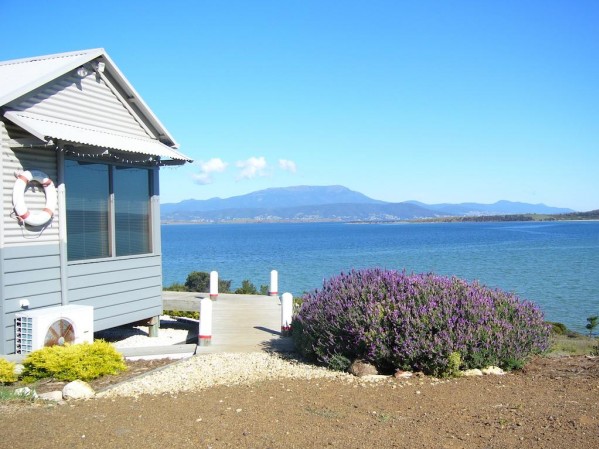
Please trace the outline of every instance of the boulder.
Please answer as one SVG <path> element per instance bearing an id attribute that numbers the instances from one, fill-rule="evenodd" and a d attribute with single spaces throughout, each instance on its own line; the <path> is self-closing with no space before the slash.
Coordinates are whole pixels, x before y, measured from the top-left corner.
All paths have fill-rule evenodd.
<path id="1" fill-rule="evenodd" d="M 494 366 L 490 366 L 481 370 L 481 372 L 485 375 L 504 375 L 505 373 L 500 367 Z"/>
<path id="2" fill-rule="evenodd" d="M 372 375 L 364 375 L 360 377 L 360 381 L 367 382 L 376 382 L 390 379 L 390 376 L 384 375 L 374 374 Z"/>
<path id="3" fill-rule="evenodd" d="M 44 393 L 40 393 L 38 397 L 43 400 L 57 402 L 61 402 L 63 399 L 63 395 L 62 391 L 58 390 L 57 391 L 53 391 Z"/>
<path id="4" fill-rule="evenodd" d="M 24 369 L 24 365 L 22 364 L 17 363 L 14 367 L 14 372 L 16 376 L 20 376 L 22 373 Z"/>
<path id="5" fill-rule="evenodd" d="M 379 374 L 375 366 L 369 363 L 365 362 L 361 360 L 356 360 L 350 365 L 349 369 L 349 373 L 350 373 L 358 377 L 369 376 Z"/>
<path id="6" fill-rule="evenodd" d="M 397 370 L 394 375 L 395 378 L 400 379 L 407 379 L 412 377 L 413 375 L 413 373 L 409 371 L 407 371 Z"/>
<path id="7" fill-rule="evenodd" d="M 83 381 L 79 380 L 75 380 L 65 385 L 62 391 L 62 396 L 64 400 L 73 399 L 87 399 L 91 398 L 95 396 L 95 392 L 91 386 L 87 383 Z"/>
<path id="8" fill-rule="evenodd" d="M 481 370 L 479 369 L 470 369 L 462 371 L 461 370 L 461 375 L 464 376 L 468 377 L 477 376 L 482 376 L 483 374 Z"/>
<path id="9" fill-rule="evenodd" d="M 20 387 L 22 388 L 17 388 L 14 392 L 14 396 L 30 399 L 37 399 L 38 395 L 36 391 L 31 389 L 28 387 Z"/>

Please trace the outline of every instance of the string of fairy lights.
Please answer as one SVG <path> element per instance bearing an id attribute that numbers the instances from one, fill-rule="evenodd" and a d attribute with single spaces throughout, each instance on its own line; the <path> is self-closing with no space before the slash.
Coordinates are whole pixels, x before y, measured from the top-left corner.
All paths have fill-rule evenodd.
<path id="1" fill-rule="evenodd" d="M 136 159 L 122 156 L 106 149 L 102 152 L 95 151 L 87 152 L 69 145 L 62 145 L 56 145 L 56 149 L 68 156 L 80 159 L 94 159 L 104 161 L 109 161 L 132 165 L 149 165 L 160 166 L 160 157 L 150 156 L 144 159 Z"/>

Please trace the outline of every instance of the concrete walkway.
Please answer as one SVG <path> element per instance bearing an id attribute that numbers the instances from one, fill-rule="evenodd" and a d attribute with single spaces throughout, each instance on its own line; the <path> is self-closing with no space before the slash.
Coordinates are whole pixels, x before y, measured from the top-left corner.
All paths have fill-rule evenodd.
<path id="1" fill-rule="evenodd" d="M 266 350 L 289 351 L 293 349 L 291 338 L 280 336 L 281 318 L 281 307 L 279 297 L 256 295 L 219 294 L 217 299 L 213 301 L 213 314 L 212 337 L 210 344 L 198 346 L 197 353 L 234 352 L 250 352 Z M 163 306 L 165 310 L 199 310 L 200 300 L 209 295 L 201 293 L 163 291 Z"/>

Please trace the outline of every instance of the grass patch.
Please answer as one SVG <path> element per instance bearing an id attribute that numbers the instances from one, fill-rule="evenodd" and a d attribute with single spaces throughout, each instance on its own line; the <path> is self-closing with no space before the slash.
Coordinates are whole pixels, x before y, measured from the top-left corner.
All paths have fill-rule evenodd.
<path id="1" fill-rule="evenodd" d="M 0 403 L 30 403 L 35 401 L 35 397 L 31 395 L 29 396 L 20 395 L 15 393 L 16 388 L 5 386 L 0 386 Z"/>
<path id="2" fill-rule="evenodd" d="M 200 315 L 198 311 L 184 311 L 168 310 L 164 310 L 162 315 L 167 315 L 174 318 L 179 317 L 189 318 L 199 320 Z"/>
<path id="3" fill-rule="evenodd" d="M 597 351 L 599 350 L 599 339 L 581 335 L 575 335 L 577 336 L 571 335 L 554 335 L 552 338 L 552 344 L 548 355 L 552 356 L 569 355 L 597 355 Z"/>

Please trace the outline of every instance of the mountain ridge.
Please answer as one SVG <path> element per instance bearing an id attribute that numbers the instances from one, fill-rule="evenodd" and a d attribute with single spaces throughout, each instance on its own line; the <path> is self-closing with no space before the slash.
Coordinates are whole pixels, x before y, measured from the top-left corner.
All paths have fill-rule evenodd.
<path id="1" fill-rule="evenodd" d="M 178 203 L 166 203 L 161 205 L 162 220 L 168 222 L 213 222 L 238 221 L 385 221 L 456 216 L 477 216 L 531 213 L 548 214 L 572 213 L 573 209 L 551 207 L 544 204 L 532 204 L 502 200 L 492 204 L 470 203 L 449 204 L 451 203 L 429 204 L 416 201 L 388 202 L 374 199 L 340 185 L 324 186 L 303 186 L 296 186 L 265 189 L 227 198 L 216 197 L 205 200 L 185 200 Z"/>

